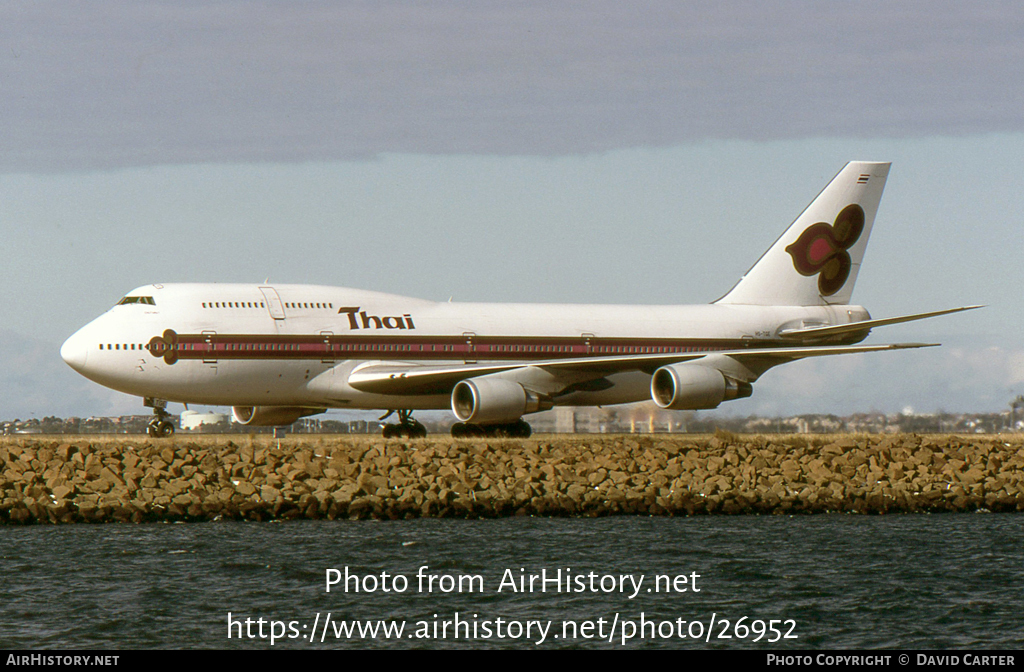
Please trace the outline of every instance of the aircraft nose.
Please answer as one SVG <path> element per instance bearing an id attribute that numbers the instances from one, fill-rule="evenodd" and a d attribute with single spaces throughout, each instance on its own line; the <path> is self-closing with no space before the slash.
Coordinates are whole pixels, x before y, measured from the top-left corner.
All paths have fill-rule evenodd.
<path id="1" fill-rule="evenodd" d="M 60 354 L 62 358 L 67 364 L 80 373 L 84 371 L 86 364 L 88 349 L 81 332 L 76 332 L 63 343 L 60 350 Z"/>

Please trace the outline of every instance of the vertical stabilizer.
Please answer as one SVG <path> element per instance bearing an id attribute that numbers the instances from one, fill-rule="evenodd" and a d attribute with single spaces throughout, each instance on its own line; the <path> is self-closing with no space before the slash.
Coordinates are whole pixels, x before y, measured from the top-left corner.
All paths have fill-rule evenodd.
<path id="1" fill-rule="evenodd" d="M 716 302 L 720 304 L 777 305 L 808 305 L 849 304 L 891 163 L 867 162 L 849 162 L 825 188 L 728 294 Z"/>

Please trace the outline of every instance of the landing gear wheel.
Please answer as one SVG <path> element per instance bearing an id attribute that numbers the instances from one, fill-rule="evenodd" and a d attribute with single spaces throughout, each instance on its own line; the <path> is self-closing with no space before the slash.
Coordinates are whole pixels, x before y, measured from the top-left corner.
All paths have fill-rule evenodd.
<path id="1" fill-rule="evenodd" d="M 400 422 L 396 424 L 385 424 L 382 429 L 382 434 L 384 439 L 401 437 L 410 438 L 425 438 L 427 435 L 427 431 L 424 425 L 411 417 L 412 410 L 400 410 L 398 413 Z M 381 419 L 383 419 L 389 416 L 393 412 L 390 412 Z"/>
<path id="2" fill-rule="evenodd" d="M 460 422 L 452 425 L 451 430 L 451 436 L 454 438 L 476 438 L 486 436 L 486 431 L 482 426 Z"/>
<path id="3" fill-rule="evenodd" d="M 425 438 L 428 433 L 426 427 L 417 421 L 412 421 L 411 424 L 407 425 L 408 433 L 408 438 Z"/>
<path id="4" fill-rule="evenodd" d="M 531 436 L 532 432 L 531 426 L 526 422 L 521 419 L 515 422 L 504 424 L 487 426 L 483 428 L 488 436 L 499 438 L 527 438 Z"/>
<path id="5" fill-rule="evenodd" d="M 152 398 L 144 398 L 144 405 L 153 408 L 154 415 L 148 424 L 147 432 L 151 437 L 158 438 L 166 437 L 172 435 L 175 431 L 171 415 L 166 410 L 166 401 Z"/>
<path id="6" fill-rule="evenodd" d="M 521 419 L 508 425 L 509 436 L 516 438 L 529 438 L 532 433 L 532 427 L 526 422 Z"/>
<path id="7" fill-rule="evenodd" d="M 148 430 L 147 429 L 149 435 L 156 438 L 161 438 L 169 436 L 175 432 L 173 424 L 167 420 L 159 420 L 155 419 L 149 423 Z"/>

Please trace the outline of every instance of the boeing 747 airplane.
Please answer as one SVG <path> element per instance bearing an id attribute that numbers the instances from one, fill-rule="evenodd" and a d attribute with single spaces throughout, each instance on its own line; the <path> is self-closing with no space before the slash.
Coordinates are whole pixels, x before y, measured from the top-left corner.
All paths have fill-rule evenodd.
<path id="1" fill-rule="evenodd" d="M 427 430 L 410 416 L 417 409 L 451 409 L 459 422 L 452 427 L 452 436 L 530 436 L 531 429 L 522 416 L 561 405 L 608 405 L 650 400 L 664 409 L 713 409 L 724 401 L 751 396 L 753 384 L 773 366 L 808 357 L 928 347 L 920 343 L 858 345 L 873 328 L 979 307 L 973 306 L 874 320 L 865 308 L 849 302 L 891 164 L 851 161 L 726 295 L 711 304 L 665 306 L 441 303 L 382 293 L 324 286 L 252 284 L 152 284 L 130 291 L 111 309 L 76 332 L 62 345 L 61 356 L 72 368 L 97 383 L 141 398 L 155 410 L 149 433 L 162 437 L 174 431 L 165 404 L 174 402 L 232 406 L 235 421 L 248 425 L 284 425 L 331 408 L 386 410 L 399 421 L 384 427 L 384 436 L 424 437 Z"/>

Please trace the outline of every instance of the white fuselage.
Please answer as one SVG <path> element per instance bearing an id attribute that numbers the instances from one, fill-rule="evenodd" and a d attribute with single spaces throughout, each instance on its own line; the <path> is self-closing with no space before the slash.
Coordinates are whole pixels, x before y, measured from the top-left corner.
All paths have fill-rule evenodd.
<path id="1" fill-rule="evenodd" d="M 98 383 L 129 394 L 178 402 L 236 406 L 295 406 L 374 409 L 448 409 L 450 392 L 434 391 L 400 396 L 361 391 L 348 384 L 353 369 L 371 363 L 450 365 L 495 362 L 529 364 L 562 359 L 580 359 L 656 353 L 715 351 L 808 344 L 779 338 L 781 330 L 865 321 L 868 312 L 860 306 L 790 306 L 706 305 L 676 306 L 442 303 L 367 291 L 312 285 L 158 284 L 135 289 L 119 304 L 75 333 L 62 347 L 61 356 L 79 372 Z M 601 389 L 565 384 L 553 395 L 557 404 L 587 405 L 633 402 L 650 398 L 650 371 L 610 370 Z M 828 343 L 851 343 L 864 337 L 848 335 Z"/>

